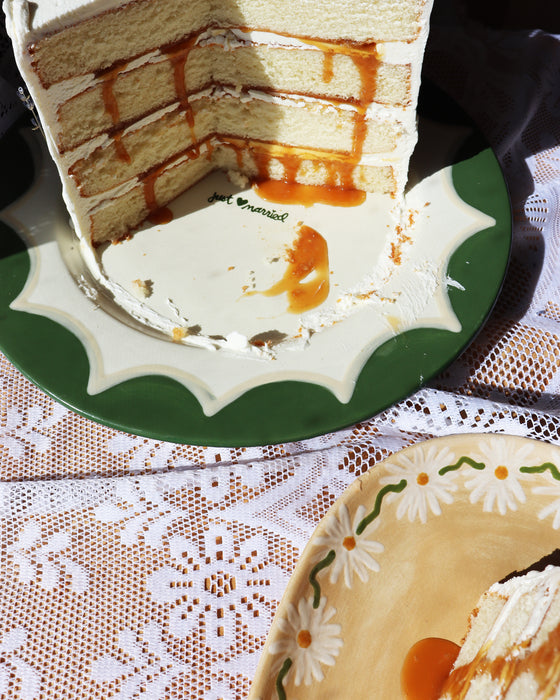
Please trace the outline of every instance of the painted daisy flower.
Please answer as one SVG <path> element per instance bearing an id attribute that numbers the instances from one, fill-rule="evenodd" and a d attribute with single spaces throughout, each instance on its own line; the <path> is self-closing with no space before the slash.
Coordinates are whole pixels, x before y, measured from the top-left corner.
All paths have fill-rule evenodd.
<path id="1" fill-rule="evenodd" d="M 297 609 L 293 604 L 288 605 L 287 616 L 279 620 L 279 638 L 270 645 L 269 653 L 273 655 L 282 655 L 280 659 L 291 658 L 292 664 L 289 673 L 295 673 L 294 683 L 298 687 L 302 682 L 308 687 L 314 680 L 320 682 L 324 679 L 323 665 L 333 666 L 343 642 L 340 637 L 341 625 L 329 622 L 336 613 L 336 608 L 326 608 L 326 598 L 322 597 L 317 608 L 313 608 L 313 599 L 300 599 Z"/>
<path id="2" fill-rule="evenodd" d="M 538 514 L 538 519 L 543 520 L 552 515 L 553 517 L 552 527 L 556 530 L 560 528 L 560 484 L 556 483 L 548 486 L 537 487 L 533 488 L 533 494 L 540 495 L 549 496 L 554 499 L 551 503 L 541 509 Z"/>
<path id="3" fill-rule="evenodd" d="M 356 530 L 359 524 L 366 514 L 366 509 L 364 505 L 359 506 L 351 523 L 348 509 L 344 503 L 339 509 L 337 514 L 332 516 L 327 523 L 325 535 L 316 538 L 316 544 L 322 547 L 322 552 L 334 550 L 336 555 L 332 564 L 329 568 L 330 574 L 329 581 L 335 585 L 342 572 L 345 584 L 348 589 L 352 587 L 354 572 L 362 582 L 367 582 L 369 575 L 369 571 L 379 571 L 380 567 L 373 555 L 384 551 L 384 546 L 379 542 L 367 539 L 365 534 L 357 535 Z M 364 532 L 371 533 L 372 528 L 370 525 Z"/>
<path id="4" fill-rule="evenodd" d="M 514 447 L 510 442 L 499 437 L 478 444 L 486 468 L 468 473 L 465 483 L 466 488 L 470 491 L 470 500 L 473 504 L 483 500 L 483 511 L 492 513 L 495 503 L 499 513 L 503 516 L 509 508 L 513 511 L 517 510 L 517 504 L 526 502 L 526 497 L 520 482 L 525 476 L 519 472 L 519 468 L 527 464 L 527 459 L 533 448 L 531 444 L 523 444 L 515 443 Z"/>
<path id="5" fill-rule="evenodd" d="M 453 502 L 453 492 L 457 490 L 457 486 L 454 482 L 457 472 L 448 472 L 443 475 L 438 474 L 440 469 L 451 464 L 455 459 L 453 453 L 446 447 L 438 450 L 437 445 L 432 444 L 413 450 L 407 453 L 397 455 L 386 465 L 390 475 L 380 479 L 380 485 L 394 484 L 405 478 L 408 486 L 399 494 L 389 494 L 388 500 L 399 499 L 396 514 L 399 520 L 407 513 L 410 523 L 418 517 L 422 523 L 426 522 L 429 510 L 435 515 L 441 515 L 441 503 L 448 504 Z"/>

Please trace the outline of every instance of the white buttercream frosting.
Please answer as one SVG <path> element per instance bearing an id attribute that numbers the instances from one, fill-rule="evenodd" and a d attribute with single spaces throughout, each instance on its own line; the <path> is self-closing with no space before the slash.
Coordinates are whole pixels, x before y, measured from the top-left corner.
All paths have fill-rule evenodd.
<path id="1" fill-rule="evenodd" d="M 4 0 L 4 12 L 11 19 L 18 34 L 29 41 L 48 33 L 59 30 L 69 25 L 89 18 L 118 6 L 124 5 L 133 0 L 74 0 Z"/>
<path id="2" fill-rule="evenodd" d="M 533 639 L 541 627 L 560 585 L 560 567 L 550 566 L 543 571 L 531 571 L 523 576 L 514 577 L 503 583 L 494 584 L 489 590 L 489 594 L 496 594 L 507 599 L 488 635 L 487 642 L 492 643 L 507 624 L 510 617 L 515 611 L 520 601 L 523 596 L 531 596 L 532 610 L 511 648 L 511 655 L 519 654 L 525 643 Z"/>

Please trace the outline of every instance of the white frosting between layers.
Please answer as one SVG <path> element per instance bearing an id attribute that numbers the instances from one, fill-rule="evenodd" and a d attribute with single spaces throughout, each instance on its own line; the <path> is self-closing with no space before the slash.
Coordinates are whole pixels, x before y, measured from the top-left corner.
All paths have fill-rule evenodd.
<path id="1" fill-rule="evenodd" d="M 400 190 L 405 186 L 408 168 L 408 160 L 416 142 L 415 113 L 409 109 L 388 107 L 372 103 L 366 113 L 368 119 L 374 121 L 394 118 L 396 114 L 403 128 L 403 136 L 393 152 L 380 154 L 363 154 L 356 165 L 375 166 L 392 165 Z M 342 110 L 356 112 L 354 105 L 334 105 L 327 100 L 283 94 L 274 95 L 254 90 L 247 92 L 226 87 L 213 87 L 201 91 L 190 97 L 191 104 L 204 98 L 223 99 L 238 99 L 245 102 L 258 100 L 278 104 L 288 104 L 292 107 L 301 108 L 312 105 L 331 111 Z M 52 145 L 53 158 L 59 165 L 60 172 L 65 173 L 76 161 L 88 157 L 96 148 L 102 148 L 111 144 L 113 139 L 104 134 L 61 156 L 55 149 L 53 135 L 46 122 L 46 134 Z M 84 199 L 77 194 L 68 194 L 69 199 L 75 197 L 83 209 L 90 213 L 102 206 L 104 202 L 124 194 L 134 188 L 140 182 L 136 176 L 110 190 Z M 138 121 L 123 132 L 124 137 L 129 133 L 146 126 L 179 107 L 177 102 Z M 75 184 L 71 181 L 67 183 L 66 189 L 75 189 Z M 72 211 L 76 212 L 76 208 L 72 207 Z M 179 158 L 174 165 L 180 162 Z"/>
<path id="2" fill-rule="evenodd" d="M 238 29 L 209 29 L 199 35 L 195 44 L 202 47 L 214 45 L 220 46 L 226 51 L 233 51 L 238 48 L 254 45 L 282 48 L 288 50 L 300 50 L 314 52 L 321 52 L 321 48 L 311 43 L 292 37 L 288 37 L 269 32 L 244 32 Z M 414 66 L 423 40 L 419 39 L 415 42 L 389 42 L 377 44 L 376 49 L 380 60 L 387 64 L 398 65 L 409 65 Z M 61 104 L 84 91 L 98 84 L 99 80 L 94 73 L 76 77 L 65 80 L 51 86 L 48 91 L 54 105 Z M 126 73 L 149 64 L 155 64 L 168 60 L 168 55 L 156 49 L 128 62 Z M 413 81 L 413 88 L 417 83 L 417 76 Z"/>
<path id="3" fill-rule="evenodd" d="M 237 48 L 255 44 L 282 48 L 287 50 L 322 51 L 318 47 L 295 38 L 287 37 L 268 32 L 244 32 L 238 29 L 211 29 L 199 35 L 196 44 L 200 46 L 219 45 L 226 51 L 233 51 Z M 58 138 L 57 123 L 59 106 L 88 89 L 99 85 L 99 79 L 95 74 L 91 73 L 62 81 L 51 86 L 45 91 L 40 88 L 42 95 L 33 94 L 38 109 L 44 116 L 43 123 L 53 125 L 52 134 L 55 143 Z M 390 44 L 378 44 L 377 49 L 383 61 L 388 63 L 414 66 L 420 48 L 417 42 L 408 43 L 394 42 Z M 368 119 L 378 114 L 391 117 L 394 113 L 399 120 L 407 122 L 407 131 L 414 132 L 416 103 L 414 99 L 407 107 L 389 107 L 372 102 L 367 109 Z M 143 66 L 156 64 L 168 60 L 168 56 L 157 49 L 129 62 L 126 69 L 127 73 Z M 335 108 L 332 102 L 309 97 L 292 97 L 292 104 L 299 102 L 301 107 L 306 102 L 318 102 Z M 415 99 L 420 78 L 418 70 L 411 80 L 411 94 Z M 250 94 L 260 99 L 268 99 L 269 95 L 263 91 L 252 90 Z M 337 102 L 336 108 L 355 110 L 352 105 Z M 190 97 L 194 100 L 203 97 L 206 93 L 200 92 Z M 159 118 L 166 110 L 154 113 L 153 118 Z M 101 143 L 97 138 L 94 148 Z M 139 121 L 132 128 L 137 128 Z M 79 154 L 74 160 L 83 156 Z M 25 79 L 30 82 L 31 77 Z"/>
<path id="4" fill-rule="evenodd" d="M 523 576 L 515 577 L 504 583 L 496 583 L 489 589 L 488 593 L 504 596 L 507 600 L 487 637 L 487 642 L 492 643 L 506 624 L 508 619 L 514 611 L 522 596 L 529 595 L 534 599 L 534 606 L 529 619 L 516 640 L 515 644 L 509 655 L 514 656 L 520 653 L 522 645 L 533 638 L 541 627 L 554 597 L 560 585 L 560 567 L 549 566 L 542 572 L 532 571 Z"/>

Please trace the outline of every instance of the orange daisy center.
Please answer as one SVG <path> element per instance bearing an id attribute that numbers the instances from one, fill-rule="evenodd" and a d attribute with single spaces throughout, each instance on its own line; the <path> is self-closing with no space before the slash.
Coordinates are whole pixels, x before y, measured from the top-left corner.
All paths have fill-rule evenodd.
<path id="1" fill-rule="evenodd" d="M 495 473 L 496 478 L 500 480 L 505 480 L 508 476 L 508 470 L 506 466 L 501 465 L 496 468 L 494 473 Z"/>

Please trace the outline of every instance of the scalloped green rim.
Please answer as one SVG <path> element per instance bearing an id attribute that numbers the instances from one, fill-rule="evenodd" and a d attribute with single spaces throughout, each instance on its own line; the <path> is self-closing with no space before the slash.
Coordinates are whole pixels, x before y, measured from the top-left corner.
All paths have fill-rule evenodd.
<path id="1" fill-rule="evenodd" d="M 189 444 L 223 446 L 251 446 L 296 441 L 343 428 L 371 417 L 420 388 L 449 365 L 471 342 L 491 312 L 502 285 L 509 259 L 511 240 L 511 208 L 505 180 L 492 151 L 476 130 L 455 155 L 452 170 L 454 184 L 462 199 L 495 219 L 497 224 L 469 238 L 452 256 L 447 273 L 468 291 L 449 288 L 449 298 L 463 328 L 457 333 L 427 328 L 402 333 L 379 347 L 363 367 L 350 403 L 342 404 L 325 388 L 303 382 L 283 381 L 254 388 L 211 417 L 205 416 L 196 398 L 177 381 L 161 376 L 146 376 L 126 381 L 95 396 L 86 392 L 89 369 L 86 353 L 80 341 L 69 331 L 47 318 L 9 309 L 10 302 L 20 293 L 28 276 L 30 262 L 26 247 L 16 232 L 0 222 L 0 348 L 13 364 L 32 382 L 63 405 L 89 419 L 131 433 L 157 439 Z M 33 178 L 32 159 L 16 129 L 0 140 L 0 161 L 15 166 L 3 169 L 0 182 L 0 208 L 4 207 L 28 188 Z M 473 126 L 459 109 L 432 86 L 423 86 L 419 111 L 434 120 Z"/>

